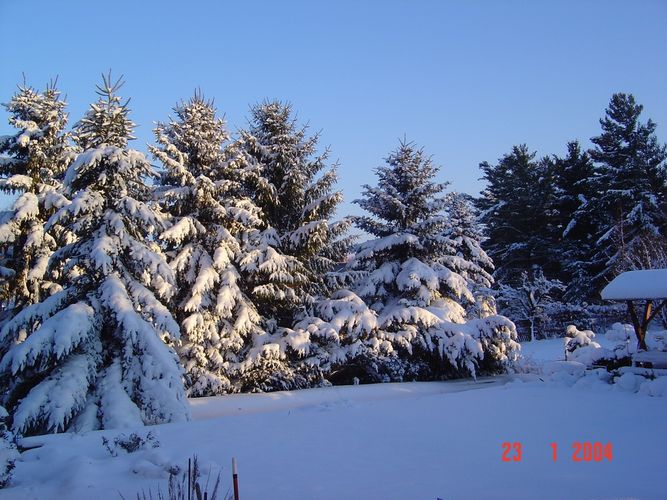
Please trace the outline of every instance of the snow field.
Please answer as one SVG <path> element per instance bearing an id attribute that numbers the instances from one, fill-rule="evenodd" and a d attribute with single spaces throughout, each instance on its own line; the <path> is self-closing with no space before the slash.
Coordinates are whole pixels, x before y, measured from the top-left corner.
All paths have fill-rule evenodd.
<path id="1" fill-rule="evenodd" d="M 132 498 L 138 490 L 166 486 L 167 471 L 170 465 L 187 463 L 187 458 L 196 452 L 205 466 L 222 471 L 225 489 L 231 485 L 231 456 L 238 458 L 241 494 L 244 499 L 434 498 L 547 498 L 665 498 L 664 459 L 667 437 L 663 431 L 667 416 L 665 400 L 621 391 L 563 386 L 523 377 L 507 383 L 506 377 L 493 380 L 391 384 L 337 387 L 268 394 L 229 396 L 191 400 L 194 422 L 156 426 L 139 430 L 143 435 L 152 430 L 161 447 L 111 457 L 101 444 L 102 436 L 115 437 L 120 431 L 101 431 L 30 438 L 25 444 L 43 443 L 42 447 L 26 452 L 16 468 L 15 486 L 0 493 L 0 499 L 62 498 L 83 499 Z M 612 462 L 572 462 L 573 442 L 613 443 Z M 505 463 L 501 459 L 503 442 L 522 443 L 522 461 Z M 559 443 L 559 460 L 552 462 L 551 442 Z"/>

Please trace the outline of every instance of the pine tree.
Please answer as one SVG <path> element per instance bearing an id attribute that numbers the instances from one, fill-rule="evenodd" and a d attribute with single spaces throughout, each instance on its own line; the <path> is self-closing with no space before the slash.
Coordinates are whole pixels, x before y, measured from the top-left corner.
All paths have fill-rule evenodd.
<path id="1" fill-rule="evenodd" d="M 292 257 L 298 261 L 295 278 L 289 287 L 293 296 L 289 297 L 285 308 L 278 304 L 274 309 L 264 306 L 267 316 L 275 318 L 280 324 L 293 325 L 294 309 L 306 305 L 312 296 L 327 291 L 328 280 L 337 264 L 342 263 L 348 250 L 349 239 L 342 238 L 349 225 L 347 221 L 335 222 L 331 220 L 342 198 L 341 193 L 333 190 L 337 181 L 336 166 L 327 167 L 328 149 L 317 156 L 318 135 L 307 137 L 307 127 L 299 127 L 292 115 L 292 106 L 276 101 L 256 105 L 252 110 L 252 118 L 249 130 L 241 132 L 240 146 L 247 154 L 251 163 L 257 166 L 261 178 L 255 185 L 255 195 L 267 226 L 275 231 L 274 247 L 284 255 Z M 278 277 L 267 276 L 270 284 Z M 270 295 L 269 300 L 276 303 Z"/>
<path id="2" fill-rule="evenodd" d="M 446 266 L 465 278 L 475 298 L 475 302 L 471 312 L 478 316 L 483 317 L 495 314 L 495 307 L 490 289 L 495 281 L 491 274 L 494 269 L 493 261 L 482 248 L 483 234 L 472 208 L 465 196 L 458 193 L 451 193 L 447 200 L 446 212 L 448 219 L 447 227 L 444 233 L 449 240 L 448 253 L 442 256 L 440 261 Z"/>
<path id="3" fill-rule="evenodd" d="M 186 373 L 186 387 L 190 396 L 205 396 L 238 391 L 237 379 L 243 348 L 252 344 L 253 336 L 261 333 L 260 318 L 253 303 L 243 291 L 244 281 L 239 270 L 239 263 L 257 238 L 261 221 L 259 209 L 242 192 L 243 171 L 235 166 L 233 153 L 229 162 L 223 147 L 229 138 L 223 120 L 217 118 L 213 103 L 204 99 L 201 93 L 195 93 L 194 97 L 173 109 L 177 118 L 168 124 L 159 123 L 155 131 L 158 145 L 150 147 L 151 152 L 165 167 L 158 193 L 165 210 L 173 217 L 173 225 L 161 234 L 161 238 L 168 243 L 172 254 L 170 264 L 176 277 L 177 292 L 172 300 L 174 313 L 181 326 L 182 340 L 178 352 Z"/>
<path id="4" fill-rule="evenodd" d="M 342 197 L 334 188 L 337 181 L 336 166 L 327 167 L 329 149 L 317 155 L 318 135 L 307 136 L 307 127 L 298 127 L 290 105 L 275 100 L 253 106 L 249 129 L 241 132 L 236 147 L 248 171 L 252 172 L 249 190 L 260 209 L 264 226 L 257 246 L 247 254 L 241 265 L 252 290 L 251 296 L 266 324 L 266 334 L 255 337 L 255 344 L 245 358 L 260 368 L 254 369 L 246 374 L 246 387 L 251 390 L 260 385 L 261 389 L 301 387 L 321 383 L 323 375 L 319 356 L 310 355 L 320 350 L 305 330 L 297 331 L 292 328 L 311 315 L 313 306 L 320 296 L 326 296 L 341 284 L 346 275 L 336 271 L 336 266 L 343 261 L 350 242 L 345 236 L 349 222 L 331 220 Z"/>
<path id="5" fill-rule="evenodd" d="M 596 248 L 592 258 L 594 268 L 599 272 L 595 277 L 598 289 L 623 267 L 623 262 L 628 254 L 632 254 L 635 248 L 641 246 L 642 238 L 667 237 L 667 168 L 665 164 L 667 157 L 667 145 L 659 145 L 655 132 L 656 124 L 649 119 L 645 124 L 638 121 L 643 107 L 636 103 L 632 94 L 616 93 L 612 97 L 604 117 L 600 121 L 603 133 L 591 139 L 596 147 L 589 152 L 596 165 L 596 177 L 592 180 L 597 196 L 591 203 L 591 209 L 597 218 L 598 226 Z"/>
<path id="6" fill-rule="evenodd" d="M 0 339 L 11 338 L 13 345 L 0 362 L 0 376 L 7 391 L 2 403 L 11 412 L 13 429 L 22 433 L 123 427 L 184 420 L 189 417 L 177 358 L 162 340 L 179 338 L 179 327 L 163 302 L 173 293 L 174 276 L 151 236 L 165 226 L 162 219 L 150 205 L 151 191 L 143 178 L 156 176 L 144 154 L 128 148 L 133 125 L 128 116 L 127 103 L 122 104 L 116 92 L 122 83 L 113 84 L 107 76 L 98 90 L 100 97 L 75 127 L 75 139 L 83 151 L 69 167 L 64 180 L 65 193 L 73 201 L 54 214 L 47 225 L 61 224 L 76 236 L 76 241 L 59 249 L 52 257 L 53 265 L 63 265 L 62 290 L 22 310 L 0 330 Z"/>
<path id="7" fill-rule="evenodd" d="M 594 243 L 595 226 L 590 211 L 590 203 L 596 195 L 592 187 L 595 175 L 594 165 L 589 155 L 582 151 L 578 141 L 572 141 L 567 144 L 567 154 L 564 158 L 555 157 L 553 164 L 554 170 L 555 194 L 553 208 L 552 225 L 553 231 L 549 238 L 552 246 L 560 257 L 560 272 L 554 276 L 564 283 L 569 283 L 565 297 L 578 303 L 591 297 L 591 273 L 589 260 Z"/>
<path id="8" fill-rule="evenodd" d="M 57 289 L 57 285 L 45 275 L 48 260 L 56 245 L 54 236 L 45 232 L 44 225 L 54 210 L 63 206 L 67 201 L 58 191 L 65 171 L 74 156 L 65 128 L 67 123 L 66 104 L 60 97 L 60 93 L 53 81 L 43 93 L 23 84 L 5 107 L 10 114 L 9 123 L 19 131 L 15 135 L 0 137 L 0 190 L 9 194 L 20 194 L 10 209 L 0 214 L 0 300 L 7 316 L 29 304 L 37 302 Z"/>
<path id="9" fill-rule="evenodd" d="M 514 284 L 519 281 L 522 271 L 538 265 L 551 275 L 558 270 L 557 257 L 549 246 L 548 235 L 553 231 L 550 227 L 553 213 L 551 207 L 554 197 L 552 163 L 546 159 L 535 161 L 535 153 L 531 153 L 525 145 L 513 147 L 512 152 L 502 157 L 496 166 L 483 161 L 480 165 L 488 184 L 477 202 L 478 208 L 482 211 L 481 222 L 486 225 L 488 239 L 487 249 L 496 266 L 494 276 L 497 280 Z"/>
<path id="10" fill-rule="evenodd" d="M 464 305 L 472 304 L 475 300 L 466 279 L 445 264 L 449 261 L 463 262 L 452 258 L 452 241 L 447 237 L 448 221 L 445 213 L 447 198 L 443 193 L 446 184 L 433 182 L 438 169 L 424 153 L 409 143 L 402 142 L 398 148 L 387 157 L 386 164 L 376 169 L 379 180 L 377 187 L 364 186 L 363 198 L 354 201 L 372 215 L 353 218 L 357 227 L 376 237 L 360 245 L 351 266 L 366 273 L 354 289 L 378 314 L 378 339 L 391 343 L 405 362 L 406 378 L 429 378 L 474 373 L 476 364 L 485 354 L 484 347 L 493 345 L 494 354 L 504 361 L 511 357 L 516 346 L 512 339 L 513 325 L 508 320 L 491 325 L 492 319 L 466 323 Z M 491 338 L 501 329 L 504 338 L 497 346 Z"/>

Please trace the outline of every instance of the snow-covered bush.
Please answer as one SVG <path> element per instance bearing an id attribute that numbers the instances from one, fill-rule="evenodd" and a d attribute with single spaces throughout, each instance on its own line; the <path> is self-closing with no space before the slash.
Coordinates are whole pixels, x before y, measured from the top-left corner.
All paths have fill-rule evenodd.
<path id="1" fill-rule="evenodd" d="M 118 456 L 118 452 L 121 450 L 126 453 L 133 453 L 139 450 L 149 448 L 156 448 L 160 446 L 160 444 L 155 435 L 151 431 L 144 436 L 137 433 L 132 433 L 128 436 L 121 434 L 115 437 L 112 443 L 107 437 L 102 437 L 102 444 L 112 457 Z"/>
<path id="2" fill-rule="evenodd" d="M 612 348 L 615 358 L 619 359 L 631 356 L 632 354 L 636 352 L 636 342 L 633 342 L 634 336 L 634 330 L 632 325 L 627 324 L 615 323 L 605 332 L 605 339 L 612 343 Z"/>
<path id="3" fill-rule="evenodd" d="M 578 330 L 575 325 L 569 325 L 566 332 L 565 345 L 565 352 L 566 360 L 579 362 L 587 366 L 591 366 L 601 360 L 610 357 L 611 353 L 606 349 L 601 347 L 601 345 L 593 340 L 596 335 L 590 330 Z"/>
<path id="4" fill-rule="evenodd" d="M 663 351 L 667 351 L 667 330 L 661 330 L 657 331 L 651 331 L 647 332 L 646 337 L 646 342 L 649 349 L 654 350 Z"/>

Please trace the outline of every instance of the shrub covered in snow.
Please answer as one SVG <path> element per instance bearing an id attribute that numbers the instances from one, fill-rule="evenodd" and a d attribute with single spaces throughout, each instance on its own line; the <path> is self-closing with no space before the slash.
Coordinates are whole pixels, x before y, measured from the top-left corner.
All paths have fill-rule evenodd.
<path id="1" fill-rule="evenodd" d="M 121 450 L 126 453 L 133 453 L 141 449 L 149 448 L 156 448 L 161 445 L 152 432 L 149 432 L 144 436 L 137 433 L 132 433 L 128 436 L 121 434 L 115 437 L 112 442 L 105 437 L 102 437 L 102 444 L 112 457 L 118 456 L 118 452 Z"/>
<path id="2" fill-rule="evenodd" d="M 627 324 L 615 323 L 605 332 L 605 338 L 612 343 L 612 348 L 614 355 L 617 359 L 625 358 L 630 356 L 636 352 L 636 342 L 633 341 L 634 337 L 634 330 L 632 325 Z"/>
<path id="3" fill-rule="evenodd" d="M 579 362 L 587 366 L 591 366 L 601 360 L 610 357 L 611 353 L 606 349 L 602 348 L 600 344 L 594 341 L 595 333 L 590 330 L 579 330 L 573 325 L 569 325 L 566 332 L 565 345 L 565 350 L 566 360 Z"/>

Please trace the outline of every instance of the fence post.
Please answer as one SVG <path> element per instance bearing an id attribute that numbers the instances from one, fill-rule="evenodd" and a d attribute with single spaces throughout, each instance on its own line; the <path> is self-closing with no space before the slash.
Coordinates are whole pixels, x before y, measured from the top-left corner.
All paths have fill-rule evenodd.
<path id="1" fill-rule="evenodd" d="M 234 495 L 234 500 L 239 500 L 238 474 L 237 467 L 237 462 L 235 457 L 233 457 L 232 460 L 233 483 Z"/>

